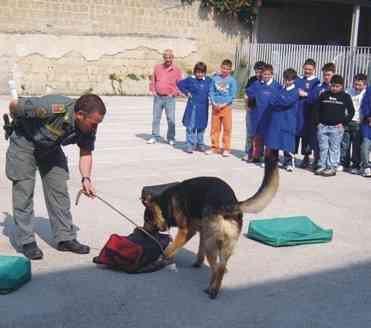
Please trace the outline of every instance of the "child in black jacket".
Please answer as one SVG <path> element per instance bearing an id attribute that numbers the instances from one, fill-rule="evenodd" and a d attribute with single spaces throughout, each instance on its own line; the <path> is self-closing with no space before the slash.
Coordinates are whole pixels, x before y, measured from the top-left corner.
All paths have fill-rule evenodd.
<path id="1" fill-rule="evenodd" d="M 344 125 L 351 121 L 354 115 L 354 107 L 350 96 L 344 92 L 344 79 L 339 75 L 334 75 L 331 80 L 330 90 L 322 93 L 316 103 L 314 109 L 314 117 L 315 123 L 318 128 L 317 136 L 318 138 L 320 153 L 319 167 L 315 172 L 315 174 L 325 176 L 332 176 L 336 175 L 336 169 L 340 159 L 340 147 L 344 131 Z"/>

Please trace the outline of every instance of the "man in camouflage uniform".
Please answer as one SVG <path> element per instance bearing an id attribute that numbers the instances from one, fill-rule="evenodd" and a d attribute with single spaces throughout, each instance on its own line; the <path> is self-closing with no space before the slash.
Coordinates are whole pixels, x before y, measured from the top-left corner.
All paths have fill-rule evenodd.
<path id="1" fill-rule="evenodd" d="M 13 119 L 14 128 L 10 136 L 10 143 L 6 157 L 6 175 L 12 181 L 13 203 L 13 214 L 16 227 L 16 241 L 24 255 L 33 260 L 42 259 L 43 253 L 38 247 L 34 237 L 32 220 L 34 215 L 33 208 L 33 200 L 36 170 L 38 169 L 41 177 L 47 209 L 53 234 L 59 251 L 69 251 L 81 254 L 87 254 L 91 250 L 88 246 L 80 244 L 76 239 L 76 232 L 73 225 L 70 209 L 70 200 L 67 188 L 68 170 L 67 161 L 61 147 L 70 144 L 77 144 L 80 149 L 80 161 L 79 166 L 82 177 L 82 188 L 87 196 L 94 197 L 95 191 L 90 179 L 92 166 L 92 153 L 98 124 L 102 122 L 106 111 L 105 105 L 97 95 L 85 95 L 76 100 L 62 96 L 49 95 L 41 98 L 33 97 L 21 98 L 17 101 L 12 101 L 9 106 L 10 114 Z"/>

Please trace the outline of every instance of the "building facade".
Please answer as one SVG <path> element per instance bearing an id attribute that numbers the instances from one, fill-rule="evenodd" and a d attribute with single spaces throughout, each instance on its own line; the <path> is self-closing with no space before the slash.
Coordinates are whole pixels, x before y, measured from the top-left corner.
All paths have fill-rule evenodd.
<path id="1" fill-rule="evenodd" d="M 185 73 L 189 72 L 197 61 L 201 60 L 207 63 L 211 70 L 216 69 L 221 60 L 225 58 L 233 59 L 236 47 L 245 31 L 237 24 L 216 22 L 209 13 L 201 12 L 198 1 L 191 5 L 186 5 L 180 0 L 167 1 L 163 0 L 0 0 L 0 95 L 8 92 L 7 82 L 12 79 L 16 80 L 20 94 L 43 94 L 50 91 L 73 95 L 77 95 L 89 91 L 99 94 L 124 94 L 133 95 L 146 94 L 148 90 L 148 82 L 155 64 L 162 61 L 162 51 L 167 48 L 173 48 L 177 63 Z"/>

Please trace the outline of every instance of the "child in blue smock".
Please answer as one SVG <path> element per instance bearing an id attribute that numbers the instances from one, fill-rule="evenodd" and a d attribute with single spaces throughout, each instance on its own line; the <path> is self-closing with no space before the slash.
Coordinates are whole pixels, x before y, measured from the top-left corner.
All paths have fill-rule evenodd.
<path id="1" fill-rule="evenodd" d="M 361 106 L 361 131 L 362 135 L 361 154 L 361 163 L 362 175 L 365 177 L 371 177 L 371 168 L 369 164 L 369 158 L 371 151 L 371 87 L 368 87 L 363 99 Z"/>
<path id="2" fill-rule="evenodd" d="M 267 120 L 266 112 L 270 104 L 271 100 L 282 87 L 279 83 L 273 79 L 273 66 L 267 63 L 263 68 L 261 81 L 256 81 L 245 91 L 248 98 L 250 114 L 250 134 L 253 140 L 252 162 L 256 163 L 263 162 L 263 136 Z"/>
<path id="3" fill-rule="evenodd" d="M 302 162 L 300 166 L 302 168 L 307 168 L 311 162 L 309 158 L 312 150 L 310 143 L 310 137 L 312 122 L 312 117 L 311 110 L 312 106 L 308 102 L 308 98 L 313 89 L 320 83 L 319 79 L 315 76 L 316 68 L 316 62 L 312 59 L 308 59 L 304 62 L 303 69 L 304 76 L 300 78 L 295 81 L 295 85 L 299 90 L 300 100 L 298 109 L 297 114 L 297 128 L 296 151 L 297 154 L 299 146 L 301 139 L 301 152 L 304 157 Z"/>
<path id="4" fill-rule="evenodd" d="M 177 87 L 184 95 L 189 96 L 183 117 L 182 123 L 186 128 L 186 153 L 193 153 L 193 150 L 198 150 L 206 154 L 208 154 L 204 141 L 204 132 L 207 126 L 208 122 L 209 94 L 209 90 L 211 82 L 210 78 L 206 76 L 207 66 L 203 62 L 199 62 L 195 66 L 193 71 L 194 75 L 186 78 L 177 82 Z"/>
<path id="5" fill-rule="evenodd" d="M 296 124 L 297 108 L 299 104 L 299 92 L 295 85 L 295 81 L 297 77 L 297 72 L 293 69 L 289 68 L 283 72 L 284 83 L 284 87 L 271 98 L 268 110 L 268 117 L 264 132 L 264 145 L 271 150 L 281 150 L 289 153 L 293 153 L 295 149 L 296 139 Z M 293 171 L 294 166 L 291 159 L 283 164 L 287 171 Z"/>

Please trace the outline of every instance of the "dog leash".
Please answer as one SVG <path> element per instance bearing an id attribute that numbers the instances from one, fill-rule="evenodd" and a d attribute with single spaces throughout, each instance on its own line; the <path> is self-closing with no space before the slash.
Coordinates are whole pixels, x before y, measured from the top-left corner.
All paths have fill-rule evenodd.
<path id="1" fill-rule="evenodd" d="M 103 203 L 117 213 L 124 218 L 138 229 L 140 230 L 150 238 L 158 245 L 163 256 L 165 255 L 162 246 L 158 240 L 151 234 L 137 224 L 135 222 L 122 212 L 106 200 L 99 196 L 100 195 L 95 194 L 94 196 Z M 84 194 L 83 190 L 80 190 L 77 195 L 76 197 L 75 204 L 77 207 L 80 198 L 82 194 Z"/>

